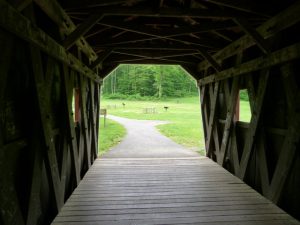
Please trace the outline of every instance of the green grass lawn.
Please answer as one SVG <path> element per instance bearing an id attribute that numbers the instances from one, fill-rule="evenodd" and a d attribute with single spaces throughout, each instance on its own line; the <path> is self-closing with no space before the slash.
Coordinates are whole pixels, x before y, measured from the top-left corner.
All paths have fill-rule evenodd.
<path id="1" fill-rule="evenodd" d="M 160 132 L 172 139 L 176 142 L 197 151 L 204 156 L 205 152 L 205 146 L 204 137 L 201 118 L 199 98 L 197 97 L 173 99 L 162 101 L 140 101 L 118 100 L 101 99 L 101 108 L 107 108 L 109 114 L 133 119 L 152 120 L 157 120 L 168 121 L 171 123 L 157 126 Z M 250 121 L 251 114 L 248 102 L 241 101 L 240 106 L 240 120 L 246 122 Z M 143 112 L 143 108 L 150 108 L 155 107 L 157 113 L 153 114 L 146 114 Z M 106 133 L 114 133 L 118 136 L 117 140 L 119 141 L 119 138 L 123 136 L 118 134 L 119 130 L 113 130 Z M 167 111 L 163 108 L 166 106 L 168 107 Z M 125 107 L 121 104 L 125 102 Z M 107 129 L 114 129 L 114 127 L 110 128 Z"/>
<path id="2" fill-rule="evenodd" d="M 104 119 L 102 116 L 100 119 L 100 129 L 101 127 L 99 134 L 99 150 L 98 154 L 101 155 L 108 151 L 109 149 L 120 142 L 125 135 L 126 133 L 126 131 L 124 127 L 118 123 L 114 121 L 107 119 L 106 120 L 106 125 L 104 128 Z"/>
<path id="3" fill-rule="evenodd" d="M 179 144 L 195 149 L 204 153 L 204 138 L 202 129 L 200 109 L 199 98 L 197 97 L 191 97 L 189 98 L 173 99 L 165 101 L 139 101 L 117 100 L 113 100 L 101 99 L 101 108 L 108 108 L 108 114 L 116 115 L 117 116 L 135 119 L 152 120 L 159 120 L 172 122 L 169 124 L 163 125 L 159 125 L 158 128 L 163 134 L 169 137 Z M 147 114 L 143 113 L 143 108 L 149 108 L 154 106 L 157 112 L 154 114 Z M 169 107 L 167 111 L 163 108 L 165 106 Z M 122 103 L 126 103 L 123 109 Z M 111 106 L 116 106 L 116 109 L 115 109 Z"/>
<path id="4" fill-rule="evenodd" d="M 250 122 L 251 117 L 251 113 L 250 106 L 248 101 L 240 101 L 240 121 L 246 122 Z"/>

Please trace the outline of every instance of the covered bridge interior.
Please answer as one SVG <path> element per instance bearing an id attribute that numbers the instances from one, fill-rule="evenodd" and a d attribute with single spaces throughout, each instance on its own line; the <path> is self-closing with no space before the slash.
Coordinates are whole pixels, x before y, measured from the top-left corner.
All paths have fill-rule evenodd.
<path id="1" fill-rule="evenodd" d="M 84 0 L 0 0 L 0 216 L 0 225 L 35 225 L 50 224 L 97 157 L 98 147 L 100 90 L 102 79 L 119 64 L 179 64 L 198 81 L 199 87 L 207 156 L 229 171 L 296 218 L 300 219 L 300 154 L 299 150 L 300 122 L 300 69 L 299 65 L 300 51 L 300 1 L 292 0 L 278 1 L 254 0 Z M 242 88 L 248 90 L 252 115 L 250 123 L 239 122 L 237 107 L 239 92 Z M 72 98 L 76 101 L 76 114 L 72 113 Z"/>

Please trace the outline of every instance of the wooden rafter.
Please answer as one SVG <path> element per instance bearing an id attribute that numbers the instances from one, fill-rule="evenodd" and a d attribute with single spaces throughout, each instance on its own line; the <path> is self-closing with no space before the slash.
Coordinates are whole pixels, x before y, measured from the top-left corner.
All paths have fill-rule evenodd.
<path id="1" fill-rule="evenodd" d="M 31 4 L 33 0 L 16 0 L 14 4 L 13 4 L 15 8 L 19 11 L 23 11 L 27 6 Z"/>
<path id="2" fill-rule="evenodd" d="M 264 98 L 267 86 L 269 75 L 269 70 L 263 70 L 259 80 L 259 84 L 257 92 L 257 99 L 255 100 L 256 104 L 254 105 L 253 112 L 250 123 L 246 140 L 246 142 L 243 149 L 240 164 L 240 168 L 238 172 L 238 177 L 243 180 L 245 176 L 247 167 L 249 166 L 248 162 L 250 158 L 255 140 L 255 134 L 257 133 L 257 129 L 259 122 L 262 109 L 264 101 Z"/>
<path id="3" fill-rule="evenodd" d="M 70 18 L 66 13 L 62 7 L 58 4 L 56 0 L 34 0 L 34 1 L 49 17 L 50 18 L 55 22 L 65 35 L 68 35 L 73 32 L 76 28 L 76 27 Z M 94 60 L 97 58 L 97 55 L 86 41 L 84 38 L 82 38 L 76 42 L 76 44 L 85 54 L 89 59 Z"/>
<path id="4" fill-rule="evenodd" d="M 246 33 L 253 38 L 253 39 L 261 50 L 266 54 L 270 53 L 269 52 L 269 48 L 267 45 L 267 43 L 261 35 L 253 28 L 251 26 L 248 22 L 248 21 L 242 18 L 235 18 L 234 20 L 244 31 Z"/>
<path id="5" fill-rule="evenodd" d="M 145 31 L 135 27 L 133 28 L 129 26 L 123 25 L 119 25 L 115 24 L 115 25 L 103 23 L 97 23 L 106 26 L 115 28 L 126 31 L 144 35 L 153 37 L 159 39 L 163 39 L 172 41 L 186 45 L 190 45 L 206 47 L 208 46 L 206 45 L 213 46 L 215 45 L 215 42 L 207 40 L 205 42 L 207 43 L 195 42 L 182 40 L 180 39 L 157 34 L 151 32 Z M 112 44 L 110 43 L 109 45 L 111 46 Z M 209 43 L 206 42 L 211 42 Z M 121 44 L 123 44 L 122 42 Z"/>
<path id="6" fill-rule="evenodd" d="M 152 9 L 146 8 L 119 7 L 102 7 L 98 10 L 96 9 L 91 11 L 93 11 L 93 13 L 102 13 L 107 16 L 131 16 L 156 17 L 175 17 L 179 18 L 183 17 L 206 18 L 232 18 L 236 17 L 245 16 L 245 14 L 244 13 L 234 12 L 226 12 L 223 10 L 219 10 L 211 11 L 200 9 L 192 9 L 186 10 L 184 11 L 180 9 L 162 8 L 157 12 L 153 11 Z"/>
<path id="7" fill-rule="evenodd" d="M 0 7 L 3 9 L 0 15 L 0 26 L 15 34 L 19 37 L 37 46 L 42 50 L 57 59 L 71 66 L 72 68 L 96 81 L 99 79 L 97 75 L 75 57 L 71 54 L 66 51 L 65 48 L 60 45 L 47 35 L 40 29 L 35 26 L 26 18 L 20 14 L 12 7 L 5 1 L 1 0 L 0 3 Z M 17 27 L 15 21 L 18 21 Z"/>
<path id="8" fill-rule="evenodd" d="M 162 52 L 158 54 L 150 53 L 152 54 L 146 53 L 143 54 L 142 52 L 137 54 L 136 53 L 132 53 L 127 51 L 120 51 L 114 50 L 114 53 L 119 54 L 125 55 L 134 56 L 142 58 L 153 59 L 163 59 L 168 58 L 181 57 L 193 55 L 197 54 L 201 54 L 197 52 L 193 52 L 177 53 L 162 53 Z M 157 56 L 158 55 L 160 56 Z"/>
<path id="9" fill-rule="evenodd" d="M 226 79 L 244 74 L 251 73 L 251 72 L 267 68 L 283 63 L 296 59 L 300 57 L 300 44 L 298 43 L 276 51 L 271 53 L 267 56 L 260 57 L 258 58 L 242 64 L 239 66 L 225 70 L 222 71 L 216 74 L 211 75 L 200 80 L 201 85 L 209 83 Z"/>
<path id="10" fill-rule="evenodd" d="M 199 53 L 208 61 L 217 72 L 221 71 L 221 66 L 207 53 L 204 49 L 200 48 L 198 48 Z"/>
<path id="11" fill-rule="evenodd" d="M 239 77 L 234 77 L 230 95 L 230 97 L 227 108 L 226 121 L 225 119 L 224 132 L 222 138 L 220 150 L 221 151 L 217 153 L 217 161 L 219 165 L 223 166 L 226 154 L 228 150 L 228 145 L 230 133 L 232 125 L 233 118 L 237 100 L 239 83 Z M 228 83 L 230 81 L 223 81 L 226 82 L 228 86 Z"/>
<path id="12" fill-rule="evenodd" d="M 97 15 L 92 15 L 85 21 L 81 24 L 69 35 L 67 37 L 64 41 L 63 44 L 66 49 L 68 49 L 82 36 L 86 33 L 99 21 L 103 18 L 103 15 L 99 14 L 101 15 L 95 14 Z"/>
<path id="13" fill-rule="evenodd" d="M 212 84 L 209 84 L 211 91 L 209 92 L 210 96 L 210 113 L 207 130 L 207 134 L 206 149 L 208 157 L 211 153 L 211 149 L 212 151 L 211 145 L 213 137 L 213 131 L 215 127 L 215 116 L 217 108 L 217 99 L 219 92 L 219 82 L 216 82 L 214 85 L 214 89 L 212 86 Z M 211 90 L 213 89 L 213 91 Z"/>
<path id="14" fill-rule="evenodd" d="M 265 39 L 266 39 L 291 26 L 300 21 L 300 17 L 298 16 L 300 13 L 300 2 L 298 1 L 288 8 L 272 18 L 260 26 L 256 29 L 259 34 Z M 251 37 L 246 35 L 241 38 L 235 41 L 216 53 L 212 57 L 218 62 L 222 61 L 227 58 L 236 54 L 237 52 L 247 48 L 253 46 L 255 43 Z M 210 65 L 208 61 L 204 61 L 198 64 L 198 70 L 205 70 Z"/>
<path id="15" fill-rule="evenodd" d="M 68 11 L 68 9 L 81 8 L 87 7 L 88 8 L 92 7 L 107 6 L 123 4 L 131 4 L 142 2 L 146 0 L 133 0 L 135 1 L 129 0 L 131 1 L 125 0 L 100 0 L 102 1 L 94 0 L 87 0 L 84 2 L 83 2 L 80 0 L 74 0 L 70 2 L 67 1 L 64 6 Z"/>
<path id="16" fill-rule="evenodd" d="M 252 2 L 243 0 L 238 1 L 232 0 L 205 0 L 207 1 L 214 4 L 221 6 L 223 6 L 234 9 L 242 11 L 259 15 L 266 17 L 269 16 L 265 13 L 267 12 L 261 12 L 263 11 L 256 6 L 257 5 L 252 4 Z"/>
<path id="17" fill-rule="evenodd" d="M 109 48 L 107 49 L 99 56 L 98 57 L 91 65 L 90 68 L 93 69 L 103 62 L 105 59 L 106 58 L 113 52 L 113 49 Z"/>

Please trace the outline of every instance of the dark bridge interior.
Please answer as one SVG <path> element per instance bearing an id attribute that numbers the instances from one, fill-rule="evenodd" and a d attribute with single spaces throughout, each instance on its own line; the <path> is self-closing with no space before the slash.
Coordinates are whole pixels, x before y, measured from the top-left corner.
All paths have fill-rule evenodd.
<path id="1" fill-rule="evenodd" d="M 102 79 L 119 64 L 178 64 L 188 71 L 198 82 L 201 95 L 201 106 L 206 145 L 207 156 L 225 168 L 299 220 L 300 203 L 300 154 L 299 150 L 300 118 L 300 82 L 299 71 L 300 45 L 299 41 L 300 1 L 292 0 L 278 1 L 254 0 L 86 0 L 0 0 L 0 218 L 0 225 L 28 225 L 49 224 L 53 219 L 97 157 L 98 142 L 100 90 Z M 248 89 L 252 116 L 250 123 L 238 121 L 237 109 L 239 90 Z M 72 109 L 72 100 L 75 96 L 78 102 L 77 115 L 75 121 Z"/>

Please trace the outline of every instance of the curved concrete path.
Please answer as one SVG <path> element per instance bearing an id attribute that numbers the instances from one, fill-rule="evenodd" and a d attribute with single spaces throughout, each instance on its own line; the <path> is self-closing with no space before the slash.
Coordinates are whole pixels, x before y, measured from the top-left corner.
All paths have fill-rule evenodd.
<path id="1" fill-rule="evenodd" d="M 123 118 L 115 116 L 109 115 L 108 118 L 113 120 L 123 125 L 127 129 L 127 134 L 121 142 L 120 144 L 114 147 L 109 151 L 101 157 L 108 158 L 159 158 L 192 157 L 199 157 L 199 154 L 180 145 L 176 143 L 170 139 L 162 135 L 155 127 L 155 126 L 168 123 L 163 121 L 143 120 L 138 120 Z"/>

